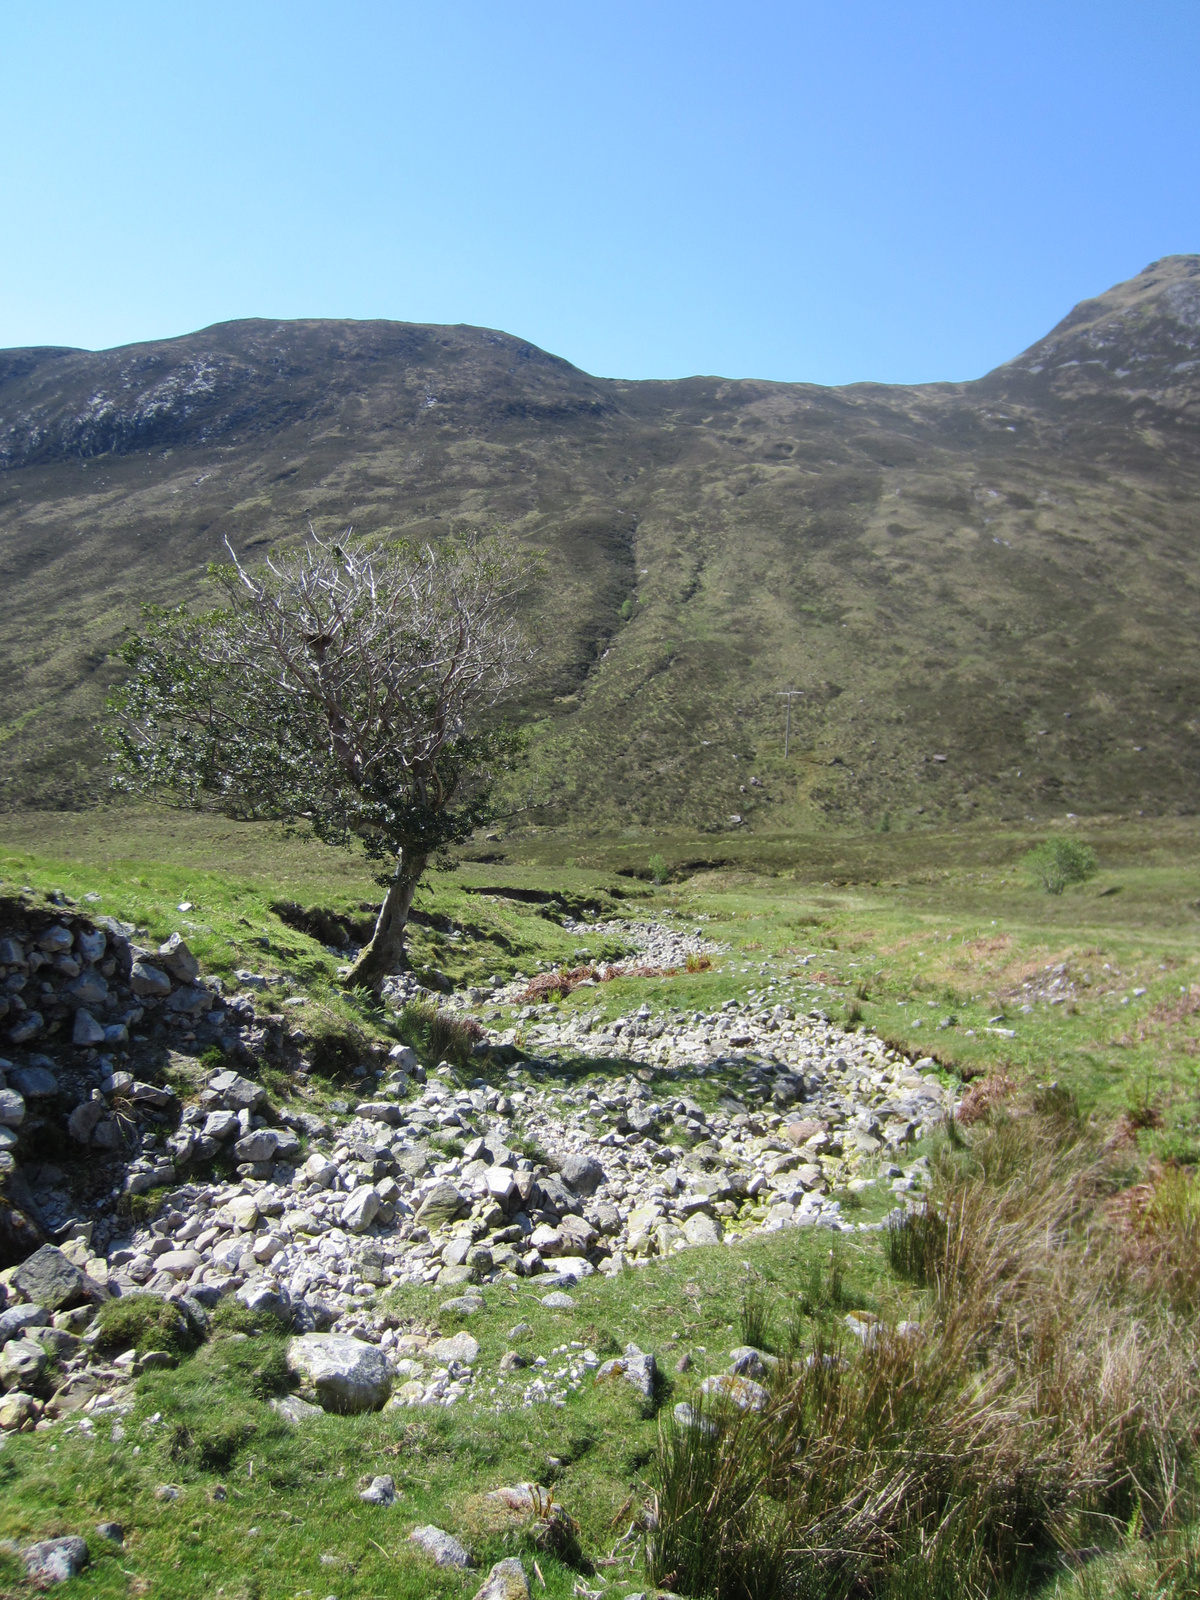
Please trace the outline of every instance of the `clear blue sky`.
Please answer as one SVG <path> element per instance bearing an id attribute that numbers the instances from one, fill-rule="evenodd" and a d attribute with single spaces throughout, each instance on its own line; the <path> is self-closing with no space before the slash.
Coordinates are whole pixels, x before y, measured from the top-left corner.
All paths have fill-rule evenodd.
<path id="1" fill-rule="evenodd" d="M 243 316 L 384 318 L 499 326 L 603 376 L 674 377 L 697 372 L 827 382 L 975 377 L 1041 336 L 1071 305 L 1169 253 L 1200 251 L 1200 4 L 1195 0 L 902 0 L 745 0 L 719 5 L 700 0 L 369 0 L 15 4 L 0 16 L 0 346 L 42 343 L 99 347 L 182 333 Z"/>

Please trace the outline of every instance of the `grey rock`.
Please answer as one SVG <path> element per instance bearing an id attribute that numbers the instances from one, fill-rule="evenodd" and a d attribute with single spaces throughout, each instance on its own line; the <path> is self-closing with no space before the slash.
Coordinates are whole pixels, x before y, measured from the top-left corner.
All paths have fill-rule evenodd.
<path id="1" fill-rule="evenodd" d="M 319 1402 L 326 1411 L 349 1413 L 375 1410 L 382 1406 L 390 1393 L 391 1373 L 384 1355 L 375 1346 L 346 1335 L 309 1333 L 290 1340 L 287 1353 L 288 1367 L 315 1391 Z"/>
<path id="2" fill-rule="evenodd" d="M 9 1085 L 23 1095 L 26 1099 L 52 1096 L 58 1093 L 58 1082 L 53 1073 L 43 1066 L 30 1065 L 25 1067 L 17 1067 L 7 1073 Z"/>
<path id="3" fill-rule="evenodd" d="M 396 1499 L 396 1490 L 393 1478 L 389 1475 L 374 1476 L 368 1487 L 360 1491 L 359 1498 L 365 1503 L 387 1507 L 393 1505 Z"/>
<path id="4" fill-rule="evenodd" d="M 208 1114 L 203 1127 L 203 1136 L 218 1141 L 225 1141 L 237 1132 L 239 1125 L 236 1113 L 228 1110 L 218 1110 Z"/>
<path id="5" fill-rule="evenodd" d="M 187 1277 L 199 1266 L 203 1264 L 203 1259 L 197 1251 L 190 1249 L 166 1251 L 154 1259 L 157 1271 L 167 1272 L 176 1277 Z"/>
<path id="6" fill-rule="evenodd" d="M 167 1010 L 172 1013 L 196 1017 L 210 1010 L 213 1004 L 213 996 L 209 990 L 198 986 L 179 988 L 173 992 L 167 1002 Z"/>
<path id="7" fill-rule="evenodd" d="M 413 1530 L 409 1538 L 429 1555 L 437 1566 L 465 1569 L 474 1564 L 465 1547 L 453 1536 L 433 1525 L 426 1525 Z"/>
<path id="8" fill-rule="evenodd" d="M 491 1569 L 483 1584 L 477 1591 L 472 1600 L 530 1600 L 529 1582 L 522 1563 L 517 1557 L 507 1557 L 496 1563 Z"/>
<path id="9" fill-rule="evenodd" d="M 358 1104 L 355 1108 L 355 1114 L 364 1120 L 376 1122 L 395 1127 L 399 1125 L 401 1120 L 400 1108 L 395 1103 L 380 1101 L 369 1101 Z"/>
<path id="10" fill-rule="evenodd" d="M 467 1294 L 444 1301 L 439 1309 L 445 1312 L 449 1312 L 464 1316 L 470 1316 L 486 1310 L 486 1304 L 481 1292 L 477 1291 L 473 1294 Z"/>
<path id="11" fill-rule="evenodd" d="M 108 941 L 105 933 L 99 929 L 79 929 L 76 934 L 75 945 L 85 962 L 99 962 L 104 955 Z"/>
<path id="12" fill-rule="evenodd" d="M 443 1181 L 436 1184 L 429 1190 L 416 1214 L 416 1221 L 432 1229 L 443 1226 L 460 1215 L 468 1206 L 466 1199 L 451 1183 Z"/>
<path id="13" fill-rule="evenodd" d="M 656 1360 L 653 1354 L 642 1351 L 633 1343 L 627 1345 L 624 1356 L 605 1362 L 597 1371 L 596 1382 L 619 1378 L 627 1382 L 638 1391 L 645 1401 L 652 1400 L 657 1376 Z"/>
<path id="14" fill-rule="evenodd" d="M 723 1228 L 719 1220 L 699 1210 L 685 1220 L 683 1227 L 684 1236 L 690 1246 L 709 1246 L 719 1244 L 723 1238 Z"/>
<path id="15" fill-rule="evenodd" d="M 124 1528 L 121 1523 L 113 1521 L 104 1521 L 96 1524 L 96 1532 L 99 1537 L 119 1546 L 123 1544 Z"/>
<path id="16" fill-rule="evenodd" d="M 145 998 L 162 997 L 169 995 L 171 991 L 171 981 L 166 972 L 143 961 L 139 960 L 134 962 L 131 975 L 131 986 L 135 995 Z"/>
<path id="17" fill-rule="evenodd" d="M 27 1011 L 9 1032 L 8 1037 L 13 1044 L 22 1044 L 37 1036 L 42 1030 L 44 1022 L 40 1013 L 36 1011 Z"/>
<path id="18" fill-rule="evenodd" d="M 480 1347 L 477 1341 L 468 1333 L 462 1331 L 452 1336 L 435 1341 L 426 1347 L 426 1353 L 430 1359 L 443 1364 L 456 1361 L 465 1366 L 471 1366 L 478 1360 Z"/>
<path id="19" fill-rule="evenodd" d="M 34 1584 L 43 1585 L 66 1581 L 77 1575 L 88 1564 L 89 1556 L 86 1541 L 80 1536 L 68 1536 L 35 1543 L 22 1551 L 27 1576 Z"/>
<path id="20" fill-rule="evenodd" d="M 0 1089 L 0 1126 L 10 1128 L 18 1128 L 24 1120 L 26 1108 L 24 1098 L 13 1089 Z"/>
<path id="21" fill-rule="evenodd" d="M 748 1346 L 740 1346 L 730 1351 L 730 1361 L 729 1372 L 734 1375 L 747 1377 L 757 1381 L 763 1380 L 768 1374 L 768 1369 L 762 1355 L 756 1348 Z"/>
<path id="22" fill-rule="evenodd" d="M 267 1100 L 267 1090 L 262 1086 L 231 1071 L 217 1073 L 210 1081 L 207 1088 L 223 1100 L 227 1108 L 236 1111 L 244 1110 L 253 1111 Z"/>
<path id="23" fill-rule="evenodd" d="M 24 1304 L 12 1307 L 0 1314 L 0 1345 L 20 1336 L 26 1329 L 47 1326 L 50 1320 L 50 1314 L 45 1308 L 34 1304 Z"/>
<path id="24" fill-rule="evenodd" d="M 716 1425 L 712 1420 L 704 1418 L 701 1412 L 686 1402 L 679 1402 L 673 1409 L 673 1416 L 677 1427 L 682 1430 L 699 1429 L 706 1433 L 712 1434 L 716 1432 Z"/>
<path id="25" fill-rule="evenodd" d="M 252 1312 L 269 1314 L 286 1322 L 291 1318 L 291 1302 L 286 1288 L 261 1278 L 242 1285 L 237 1291 L 237 1299 Z"/>
<path id="26" fill-rule="evenodd" d="M 38 948 L 49 955 L 65 954 L 71 949 L 74 941 L 72 931 L 61 925 L 51 925 L 36 940 Z"/>
<path id="27" fill-rule="evenodd" d="M 700 1386 L 702 1394 L 720 1401 L 725 1401 L 744 1411 L 750 1410 L 759 1411 L 765 1409 L 769 1398 L 768 1389 L 747 1377 L 729 1374 L 719 1374 L 705 1379 Z"/>
<path id="28" fill-rule="evenodd" d="M 120 1151 L 125 1145 L 124 1135 L 119 1123 L 113 1118 L 106 1118 L 97 1124 L 91 1140 L 92 1146 L 98 1149 L 110 1151 Z"/>
<path id="29" fill-rule="evenodd" d="M 289 1423 L 296 1424 L 324 1415 L 322 1408 L 305 1401 L 295 1394 L 276 1398 L 270 1401 L 271 1409 Z"/>
<path id="30" fill-rule="evenodd" d="M 76 1303 L 85 1297 L 86 1280 L 83 1273 L 58 1247 L 48 1244 L 41 1247 L 15 1270 L 12 1280 L 16 1288 L 32 1302 L 50 1311 L 55 1311 Z"/>
<path id="31" fill-rule="evenodd" d="M 108 994 L 108 984 L 103 975 L 93 969 L 87 969 L 65 987 L 64 994 L 68 1000 L 79 1006 L 90 1006 L 103 1004 Z"/>
<path id="32" fill-rule="evenodd" d="M 31 1338 L 16 1338 L 8 1341 L 0 1351 L 0 1387 L 6 1390 L 23 1390 L 32 1388 L 46 1367 L 48 1357 L 45 1349 Z"/>
<path id="33" fill-rule="evenodd" d="M 170 973 L 181 982 L 191 984 L 199 974 L 200 964 L 180 934 L 176 931 L 159 947 L 158 954 L 160 960 Z"/>
<path id="34" fill-rule="evenodd" d="M 378 1214 L 382 1203 L 379 1195 L 375 1188 L 369 1185 L 358 1188 L 351 1193 L 341 1211 L 341 1221 L 343 1226 L 353 1233 L 363 1233 L 370 1226 Z"/>
<path id="35" fill-rule="evenodd" d="M 554 1310 L 573 1310 L 576 1303 L 570 1295 L 564 1292 L 556 1290 L 541 1297 L 541 1303 L 549 1309 Z"/>
<path id="36" fill-rule="evenodd" d="M 126 1090 L 127 1098 L 134 1103 L 147 1104 L 157 1109 L 164 1109 L 172 1104 L 176 1097 L 174 1091 L 168 1087 L 136 1081 Z"/>
<path id="37" fill-rule="evenodd" d="M 80 1007 L 75 1014 L 72 1033 L 72 1042 L 75 1046 L 86 1047 L 104 1043 L 106 1030 L 85 1007 Z"/>
<path id="38" fill-rule="evenodd" d="M 599 1162 L 592 1158 L 581 1154 L 570 1154 L 561 1163 L 560 1175 L 564 1182 L 576 1193 L 589 1196 L 605 1181 L 605 1173 Z"/>
<path id="39" fill-rule="evenodd" d="M 232 1148 L 233 1158 L 239 1162 L 266 1162 L 274 1159 L 279 1143 L 278 1136 L 274 1129 L 256 1129 L 235 1143 Z"/>

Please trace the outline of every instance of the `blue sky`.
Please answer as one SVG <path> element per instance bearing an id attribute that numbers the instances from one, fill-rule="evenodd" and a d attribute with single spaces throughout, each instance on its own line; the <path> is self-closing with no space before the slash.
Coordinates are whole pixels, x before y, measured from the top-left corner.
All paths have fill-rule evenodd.
<path id="1" fill-rule="evenodd" d="M 1074 304 L 1168 253 L 1200 251 L 1200 7 L 1195 0 L 1039 0 L 1028 4 L 933 0 L 710 4 L 702 0 L 522 0 L 331 3 L 205 0 L 204 5 L 57 2 L 6 6 L 0 19 L 0 346 L 46 343 L 97 347 L 168 336 L 238 316 L 378 318 L 500 326 L 603 376 L 671 377 L 702 373 L 824 382 L 960 379 L 977 376 L 1038 338 Z"/>

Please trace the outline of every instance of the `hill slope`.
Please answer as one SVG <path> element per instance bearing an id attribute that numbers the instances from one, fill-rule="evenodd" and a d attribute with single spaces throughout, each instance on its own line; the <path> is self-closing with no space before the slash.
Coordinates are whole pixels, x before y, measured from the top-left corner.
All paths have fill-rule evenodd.
<path id="1" fill-rule="evenodd" d="M 531 776 L 542 819 L 611 824 L 790 825 L 819 816 L 846 822 L 1074 812 L 1192 810 L 1200 771 L 1200 671 L 1195 554 L 1200 463 L 1200 257 L 1171 257 L 1074 311 L 1030 351 L 971 385 L 821 387 L 706 378 L 634 383 L 595 379 L 517 339 L 484 329 L 345 322 L 232 322 L 180 339 L 95 353 L 47 348 L 0 353 L 0 581 L 7 599 L 0 653 L 0 791 L 6 804 L 85 804 L 102 786 L 93 721 L 114 668 L 108 653 L 141 602 L 194 599 L 225 538 L 250 557 L 307 526 L 436 537 L 455 527 L 505 528 L 547 552 L 547 578 L 530 611 L 543 642 L 542 671 L 524 711 L 538 723 Z M 802 688 L 786 764 L 779 688 Z"/>

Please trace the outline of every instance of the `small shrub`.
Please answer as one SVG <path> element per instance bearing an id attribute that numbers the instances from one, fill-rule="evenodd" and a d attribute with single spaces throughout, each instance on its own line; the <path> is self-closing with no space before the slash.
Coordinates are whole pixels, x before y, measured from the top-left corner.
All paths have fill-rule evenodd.
<path id="1" fill-rule="evenodd" d="M 1025 868 L 1035 885 L 1054 895 L 1062 894 L 1069 885 L 1085 881 L 1098 871 L 1098 862 L 1095 852 L 1091 847 L 1069 838 L 1055 837 L 1040 844 L 1024 858 Z"/>
<path id="2" fill-rule="evenodd" d="M 712 959 L 706 955 L 691 953 L 686 956 L 685 963 L 686 970 L 689 974 L 693 974 L 711 970 L 712 966 Z"/>
<path id="3" fill-rule="evenodd" d="M 666 860 L 659 852 L 649 858 L 648 866 L 655 884 L 660 885 L 665 882 L 668 874 L 668 866 Z"/>

